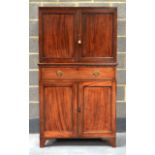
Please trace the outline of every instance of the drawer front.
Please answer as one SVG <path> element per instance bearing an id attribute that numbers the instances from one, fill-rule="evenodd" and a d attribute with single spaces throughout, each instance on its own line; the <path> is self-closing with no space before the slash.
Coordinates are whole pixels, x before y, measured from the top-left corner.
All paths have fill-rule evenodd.
<path id="1" fill-rule="evenodd" d="M 109 67 L 77 67 L 76 68 L 70 67 L 54 67 L 49 68 L 41 68 L 41 77 L 43 80 L 58 79 L 111 79 L 115 77 L 115 68 Z"/>

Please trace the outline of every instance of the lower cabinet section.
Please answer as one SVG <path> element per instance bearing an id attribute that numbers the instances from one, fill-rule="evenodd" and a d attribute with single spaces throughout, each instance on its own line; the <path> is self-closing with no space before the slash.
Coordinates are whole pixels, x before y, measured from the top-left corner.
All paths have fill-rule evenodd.
<path id="1" fill-rule="evenodd" d="M 55 138 L 104 138 L 108 139 L 112 146 L 115 146 L 116 114 L 116 106 L 115 102 L 116 96 L 115 97 L 116 91 L 116 86 L 115 81 L 109 80 L 96 80 L 84 81 L 58 80 L 48 80 L 40 82 L 40 146 L 43 147 L 46 139 Z"/>

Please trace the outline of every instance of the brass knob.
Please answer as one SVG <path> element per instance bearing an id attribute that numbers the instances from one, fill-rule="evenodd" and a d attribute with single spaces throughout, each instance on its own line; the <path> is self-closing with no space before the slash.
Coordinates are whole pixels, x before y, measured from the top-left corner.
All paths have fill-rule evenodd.
<path id="1" fill-rule="evenodd" d="M 82 44 L 82 41 L 80 40 L 78 40 L 78 44 Z"/>
<path id="2" fill-rule="evenodd" d="M 62 77 L 64 73 L 60 70 L 59 69 L 56 73 L 58 77 Z"/>
<path id="3" fill-rule="evenodd" d="M 93 76 L 97 77 L 98 75 L 99 77 L 100 73 L 99 71 L 95 71 L 91 74 L 93 74 Z"/>

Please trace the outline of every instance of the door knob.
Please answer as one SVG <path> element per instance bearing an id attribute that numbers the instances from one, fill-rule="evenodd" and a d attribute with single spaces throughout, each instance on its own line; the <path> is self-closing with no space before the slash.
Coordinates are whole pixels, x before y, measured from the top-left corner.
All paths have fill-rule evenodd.
<path id="1" fill-rule="evenodd" d="M 82 41 L 80 40 L 78 40 L 78 44 L 82 44 Z"/>

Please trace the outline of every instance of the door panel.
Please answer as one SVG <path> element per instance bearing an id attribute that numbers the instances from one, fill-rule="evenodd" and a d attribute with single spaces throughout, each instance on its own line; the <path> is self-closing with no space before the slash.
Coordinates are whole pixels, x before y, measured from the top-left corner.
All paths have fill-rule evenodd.
<path id="1" fill-rule="evenodd" d="M 84 40 L 82 55 L 84 57 L 111 57 L 112 55 L 112 41 L 111 43 L 112 37 L 112 16 L 107 14 L 108 15 L 100 14 L 88 14 L 84 15 L 83 16 L 83 42 Z"/>
<path id="2" fill-rule="evenodd" d="M 115 117 L 115 110 L 113 96 L 114 91 L 114 87 L 112 86 L 112 82 L 108 81 L 101 82 L 97 81 L 95 82 L 84 82 L 80 83 L 80 105 L 79 105 L 81 109 L 80 120 L 81 124 L 80 128 L 81 136 L 85 136 L 96 137 L 101 136 L 105 134 L 109 134 L 113 133 L 114 129 L 114 124 L 113 124 Z"/>
<path id="3" fill-rule="evenodd" d="M 70 131 L 74 130 L 72 128 L 73 123 L 72 122 L 72 106 L 72 88 L 67 86 L 68 87 L 55 86 L 51 87 L 51 86 L 45 88 L 45 97 L 46 95 L 45 102 L 45 121 L 46 119 L 45 126 L 45 130 L 49 131 Z"/>
<path id="4" fill-rule="evenodd" d="M 58 136 L 66 137 L 75 136 L 76 134 L 76 109 L 76 85 L 72 83 L 64 82 L 63 83 L 56 81 L 59 83 L 51 83 L 51 82 L 44 84 L 44 129 L 44 133 L 45 137 L 47 136 L 60 137 Z"/>
<path id="5" fill-rule="evenodd" d="M 76 51 L 75 44 L 75 33 L 76 29 L 75 25 L 76 19 L 75 15 L 75 11 L 70 11 L 64 10 L 63 12 L 54 10 L 53 11 L 52 9 L 47 12 L 46 13 L 42 11 L 40 14 L 40 46 L 41 58 L 40 56 L 41 61 L 45 61 L 45 60 L 49 62 L 51 61 L 54 62 L 61 62 L 62 60 L 67 62 L 72 61 L 74 61 L 75 57 L 75 49 Z"/>
<path id="6" fill-rule="evenodd" d="M 85 121 L 84 126 L 84 132 L 97 131 L 102 129 L 105 130 L 111 130 L 111 103 L 110 99 L 111 93 L 111 88 L 109 87 L 100 87 L 102 86 L 96 87 L 91 87 L 89 86 L 84 88 L 84 117 Z M 107 104 L 108 103 L 110 104 Z"/>
<path id="7" fill-rule="evenodd" d="M 116 24 L 115 11 L 113 10 L 110 12 L 106 12 L 105 9 L 103 13 L 102 10 L 95 9 L 91 12 L 87 11 L 83 11 L 82 14 L 82 46 L 80 60 L 83 61 L 93 61 L 112 62 L 115 60 L 116 56 L 115 57 L 116 49 L 116 43 L 115 45 L 116 39 Z"/>

